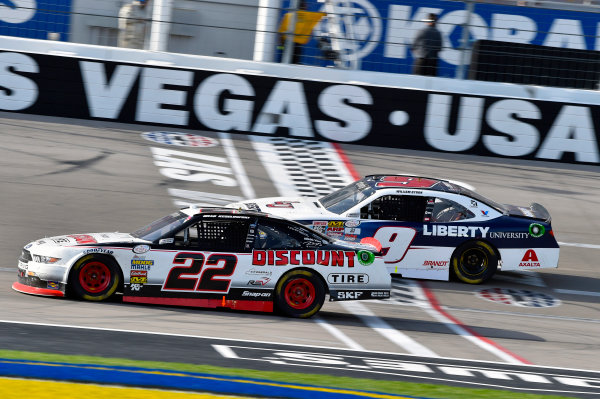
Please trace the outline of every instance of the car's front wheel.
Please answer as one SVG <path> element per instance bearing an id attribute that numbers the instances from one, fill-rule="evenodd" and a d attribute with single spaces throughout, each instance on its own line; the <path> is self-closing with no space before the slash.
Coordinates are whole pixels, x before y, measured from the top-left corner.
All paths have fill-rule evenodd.
<path id="1" fill-rule="evenodd" d="M 496 271 L 498 264 L 498 257 L 494 249 L 488 244 L 482 241 L 473 241 L 461 245 L 454 253 L 451 261 L 452 265 L 452 270 L 459 280 L 471 284 L 480 284 L 490 279 Z"/>
<path id="2" fill-rule="evenodd" d="M 87 255 L 80 259 L 73 267 L 70 274 L 69 284 L 71 292 L 78 298 L 91 301 L 101 301 L 110 298 L 116 291 L 119 286 L 121 278 L 117 268 L 118 267 L 112 259 L 103 256 Z"/>
<path id="3" fill-rule="evenodd" d="M 312 316 L 318 312 L 324 303 L 325 295 L 325 288 L 323 283 L 319 277 L 313 272 L 306 270 L 294 270 L 285 274 L 279 281 L 276 287 L 275 294 L 275 304 L 277 309 L 282 313 L 290 317 L 303 318 L 307 318 Z"/>

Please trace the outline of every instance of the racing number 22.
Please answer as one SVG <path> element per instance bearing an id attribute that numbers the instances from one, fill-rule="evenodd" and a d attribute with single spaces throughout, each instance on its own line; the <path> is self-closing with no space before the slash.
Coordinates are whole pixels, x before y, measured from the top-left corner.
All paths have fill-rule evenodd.
<path id="1" fill-rule="evenodd" d="M 210 292 L 227 292 L 231 283 L 231 279 L 222 277 L 228 277 L 232 275 L 237 264 L 237 258 L 235 255 L 221 254 L 212 254 L 205 260 L 204 254 L 198 253 L 189 253 L 183 252 L 177 254 L 173 261 L 173 265 L 185 265 L 188 261 L 192 261 L 186 266 L 176 266 L 171 269 L 163 285 L 163 290 L 189 291 Z M 221 267 L 213 267 L 219 265 L 220 261 L 222 263 Z"/>

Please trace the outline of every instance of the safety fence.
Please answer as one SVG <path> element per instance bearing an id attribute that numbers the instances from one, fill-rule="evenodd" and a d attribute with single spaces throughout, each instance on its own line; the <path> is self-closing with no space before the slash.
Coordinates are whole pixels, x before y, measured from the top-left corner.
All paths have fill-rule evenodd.
<path id="1" fill-rule="evenodd" d="M 321 67 L 409 74 L 413 72 L 416 51 L 411 47 L 418 32 L 427 26 L 430 13 L 437 17 L 436 29 L 440 32 L 441 45 L 436 76 L 462 79 L 478 77 L 470 69 L 474 49 L 481 40 L 497 42 L 498 58 L 502 58 L 508 50 L 513 68 L 507 72 L 499 62 L 496 73 L 500 75 L 486 80 L 520 82 L 511 74 L 518 74 L 520 62 L 556 68 L 561 87 L 596 88 L 586 71 L 594 70 L 597 58 L 584 53 L 600 49 L 600 6 L 597 0 L 548 1 L 518 0 L 453 1 L 439 0 L 149 0 L 11 0 L 10 5 L 0 5 L 0 34 L 13 36 L 108 46 L 124 46 L 142 49 L 270 62 L 295 63 Z M 522 59 L 519 52 L 511 52 L 514 44 L 577 50 L 566 57 L 579 63 L 559 65 L 558 58 L 547 57 L 553 52 L 545 50 L 543 57 Z M 528 83 L 552 85 L 552 80 L 533 80 Z M 584 76 L 587 81 L 583 84 L 578 76 Z"/>

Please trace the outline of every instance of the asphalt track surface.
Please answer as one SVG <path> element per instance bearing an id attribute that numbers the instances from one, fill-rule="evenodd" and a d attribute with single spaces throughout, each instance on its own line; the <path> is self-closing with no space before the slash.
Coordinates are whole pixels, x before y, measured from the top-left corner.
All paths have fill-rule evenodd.
<path id="1" fill-rule="evenodd" d="M 207 132 L 188 131 L 220 140 L 221 145 L 209 148 L 176 147 L 150 142 L 139 134 L 163 128 L 1 113 L 0 118 L 0 227 L 0 321 L 107 328 L 161 333 L 160 344 L 149 344 L 143 348 L 144 357 L 165 360 L 165 352 L 180 342 L 169 334 L 288 344 L 295 347 L 314 346 L 349 349 L 438 358 L 458 358 L 478 361 L 545 366 L 569 369 L 600 370 L 600 274 L 597 260 L 600 253 L 600 218 L 597 210 L 600 200 L 600 183 L 597 167 L 523 161 L 341 145 L 341 150 L 355 175 L 397 172 L 455 179 L 477 187 L 477 191 L 499 202 L 526 205 L 533 201 L 546 205 L 553 217 L 553 226 L 561 247 L 560 268 L 532 273 L 501 273 L 484 285 L 472 286 L 454 282 L 398 280 L 392 301 L 326 303 L 317 319 L 295 320 L 272 315 L 228 311 L 142 306 L 115 302 L 100 304 L 27 296 L 9 289 L 15 277 L 16 260 L 23 245 L 37 238 L 62 234 L 107 231 L 130 231 L 176 209 L 174 190 L 191 190 L 220 201 L 257 196 L 276 196 L 280 192 L 248 137 Z M 79 339 L 53 341 L 51 330 L 21 333 L 22 340 L 16 339 L 8 323 L 0 323 L 0 348 L 97 355 L 112 353 L 113 341 L 94 335 L 94 339 L 85 338 L 95 330 L 79 330 Z M 221 186 L 212 181 L 188 181 L 174 178 L 153 157 L 152 148 L 195 152 L 231 170 L 210 168 L 234 180 Z M 548 307 L 517 306 L 514 300 L 504 303 L 485 300 L 476 295 L 481 289 L 511 289 L 539 299 Z M 178 348 L 179 361 L 202 364 L 205 358 L 191 357 Z M 140 348 L 136 350 L 118 357 L 136 357 Z M 130 333 L 132 347 L 137 336 Z"/>

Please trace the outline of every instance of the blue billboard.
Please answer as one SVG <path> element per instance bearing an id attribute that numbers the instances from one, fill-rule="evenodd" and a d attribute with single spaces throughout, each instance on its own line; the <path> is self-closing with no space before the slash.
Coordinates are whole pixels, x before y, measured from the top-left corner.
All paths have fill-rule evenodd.
<path id="1" fill-rule="evenodd" d="M 426 25 L 422 21 L 430 12 L 438 15 L 437 27 L 443 35 L 444 48 L 440 55 L 439 76 L 455 77 L 457 65 L 461 64 L 461 47 L 462 25 L 467 18 L 466 3 L 459 1 L 437 0 L 361 0 L 340 1 L 334 0 L 334 9 L 339 16 L 335 18 L 324 17 L 313 31 L 313 39 L 303 47 L 303 63 L 315 65 L 331 65 L 332 61 L 324 60 L 318 46 L 318 38 L 331 36 L 340 31 L 345 38 L 338 42 L 344 53 L 341 57 L 349 63 L 356 62 L 359 69 L 365 70 L 402 73 L 410 73 L 413 61 L 410 46 L 416 32 Z M 600 50 L 600 40 L 598 36 L 600 13 L 582 12 L 480 3 L 476 3 L 470 21 L 468 32 L 468 46 L 477 40 L 493 40 L 577 49 Z M 308 10 L 327 12 L 326 5 L 316 0 L 308 0 Z M 289 1 L 284 1 L 284 6 L 289 6 Z M 471 57 L 467 54 L 467 63 Z"/>
<path id="2" fill-rule="evenodd" d="M 62 41 L 68 41 L 70 23 L 71 5 L 71 0 L 0 0 L 0 35 L 13 36 L 28 38 L 61 40 Z"/>

